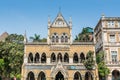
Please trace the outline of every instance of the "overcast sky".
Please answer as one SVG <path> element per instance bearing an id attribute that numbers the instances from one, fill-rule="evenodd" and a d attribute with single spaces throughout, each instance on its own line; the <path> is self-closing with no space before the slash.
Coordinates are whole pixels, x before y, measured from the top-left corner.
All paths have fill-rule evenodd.
<path id="1" fill-rule="evenodd" d="M 72 32 L 73 37 L 79 33 L 82 29 L 84 27 L 95 27 L 98 21 L 103 13 L 108 17 L 119 17 L 120 15 L 120 0 L 0 0 L 0 34 L 1 34 L 6 31 L 6 33 L 7 31 L 10 35 L 11 33 L 24 34 L 24 33 L 26 29 L 27 36 L 28 38 L 36 33 L 41 35 L 41 38 L 45 37 L 46 39 L 47 35 L 47 27 L 48 17 L 49 15 L 52 21 L 53 21 L 57 15 L 59 11 L 60 6 L 61 8 L 61 12 L 66 21 L 69 21 L 69 18 L 71 15 L 73 23 Z"/>

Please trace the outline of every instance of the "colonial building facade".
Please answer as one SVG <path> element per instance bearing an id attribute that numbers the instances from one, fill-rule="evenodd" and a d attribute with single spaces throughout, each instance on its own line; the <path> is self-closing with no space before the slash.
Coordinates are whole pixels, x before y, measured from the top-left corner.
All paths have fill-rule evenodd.
<path id="1" fill-rule="evenodd" d="M 106 64 L 110 70 L 110 74 L 108 75 L 107 80 L 120 80 L 120 17 L 106 17 L 103 15 L 96 26 L 94 31 L 96 44 L 95 49 L 96 53 L 99 53 L 99 51 L 104 51 L 105 55 L 104 54 L 104 59 L 106 63 Z"/>
<path id="2" fill-rule="evenodd" d="M 47 42 L 28 42 L 26 38 L 25 37 L 24 43 L 25 41 L 24 56 L 24 62 L 22 66 L 22 76 L 21 80 L 98 80 L 98 75 L 97 68 L 95 65 L 92 71 L 87 70 L 83 64 L 83 60 L 87 59 L 86 58 L 86 56 L 89 51 L 93 51 L 94 53 L 94 61 L 95 59 L 95 46 L 94 41 L 90 42 L 73 42 L 72 39 L 72 22 L 71 17 L 68 23 L 64 18 L 61 13 L 58 13 L 58 14 L 54 21 L 52 23 L 50 19 L 48 19 L 48 33 Z"/>

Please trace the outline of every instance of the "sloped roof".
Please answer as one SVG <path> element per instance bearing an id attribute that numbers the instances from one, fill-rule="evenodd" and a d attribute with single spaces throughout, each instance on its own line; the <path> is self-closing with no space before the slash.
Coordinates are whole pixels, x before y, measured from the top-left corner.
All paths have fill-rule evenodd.
<path id="1" fill-rule="evenodd" d="M 62 13 L 60 11 L 57 16 L 53 22 L 50 27 L 68 27 L 69 25 L 68 24 L 62 15 Z"/>

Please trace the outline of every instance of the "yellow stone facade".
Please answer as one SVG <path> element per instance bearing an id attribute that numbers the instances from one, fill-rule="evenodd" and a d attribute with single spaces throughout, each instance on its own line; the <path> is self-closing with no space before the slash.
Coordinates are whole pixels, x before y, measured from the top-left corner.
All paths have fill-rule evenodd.
<path id="1" fill-rule="evenodd" d="M 24 58 L 24 62 L 22 66 L 22 76 L 21 80 L 98 80 L 98 75 L 97 66 L 95 66 L 93 70 L 89 71 L 84 66 L 82 61 L 86 59 L 86 56 L 89 51 L 93 51 L 94 53 L 94 61 L 95 59 L 95 46 L 94 42 L 73 42 L 72 39 L 72 22 L 71 17 L 69 23 L 66 22 L 61 13 L 58 13 L 58 14 L 55 20 L 51 23 L 50 19 L 48 19 L 48 33 L 47 42 L 27 42 L 27 40 L 25 40 L 25 45 Z"/>

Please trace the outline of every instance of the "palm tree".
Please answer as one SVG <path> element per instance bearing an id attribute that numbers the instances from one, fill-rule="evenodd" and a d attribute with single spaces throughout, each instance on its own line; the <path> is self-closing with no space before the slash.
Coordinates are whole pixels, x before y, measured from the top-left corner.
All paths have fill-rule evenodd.
<path id="1" fill-rule="evenodd" d="M 34 37 L 31 37 L 29 38 L 33 40 L 33 42 L 40 42 L 41 41 L 40 36 L 41 35 L 34 34 Z"/>

